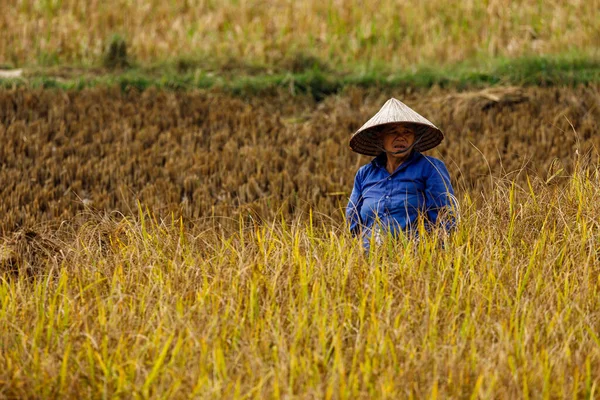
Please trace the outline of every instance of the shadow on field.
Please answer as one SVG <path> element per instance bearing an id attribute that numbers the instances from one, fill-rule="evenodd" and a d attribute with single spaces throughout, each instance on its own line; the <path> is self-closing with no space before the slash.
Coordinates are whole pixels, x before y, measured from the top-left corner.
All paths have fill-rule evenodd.
<path id="1" fill-rule="evenodd" d="M 64 257 L 59 241 L 53 238 L 51 233 L 38 231 L 30 229 L 20 229 L 0 242 L 0 274 L 7 273 L 17 276 L 24 275 L 28 277 L 32 277 L 48 273 L 48 264 L 58 266 Z"/>

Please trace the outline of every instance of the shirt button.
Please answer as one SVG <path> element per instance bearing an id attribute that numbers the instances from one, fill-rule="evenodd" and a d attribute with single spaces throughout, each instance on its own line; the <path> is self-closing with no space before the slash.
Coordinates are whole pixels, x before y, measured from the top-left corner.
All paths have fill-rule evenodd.
<path id="1" fill-rule="evenodd" d="M 391 179 L 391 177 L 388 177 L 387 180 L 390 181 Z"/>
<path id="2" fill-rule="evenodd" d="M 389 199 L 391 197 L 388 195 L 386 195 L 386 199 Z"/>

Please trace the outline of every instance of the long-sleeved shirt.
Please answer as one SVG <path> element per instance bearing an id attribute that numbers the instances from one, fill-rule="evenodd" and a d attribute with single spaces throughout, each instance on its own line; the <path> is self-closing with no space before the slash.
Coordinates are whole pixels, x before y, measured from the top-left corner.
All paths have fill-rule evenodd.
<path id="1" fill-rule="evenodd" d="M 369 249 L 371 235 L 379 236 L 382 229 L 396 235 L 401 231 L 409 233 L 416 233 L 418 216 L 423 214 L 427 226 L 437 223 L 439 212 L 445 208 L 449 208 L 450 216 L 454 215 L 456 205 L 453 191 L 447 169 L 441 160 L 414 151 L 391 175 L 386 168 L 386 155 L 383 153 L 359 169 L 355 178 L 354 185 L 346 211 L 346 215 L 352 234 L 362 236 L 364 248 Z M 443 225 L 447 229 L 451 228 L 455 222 L 452 217 Z M 377 225 L 377 230 L 372 232 Z"/>

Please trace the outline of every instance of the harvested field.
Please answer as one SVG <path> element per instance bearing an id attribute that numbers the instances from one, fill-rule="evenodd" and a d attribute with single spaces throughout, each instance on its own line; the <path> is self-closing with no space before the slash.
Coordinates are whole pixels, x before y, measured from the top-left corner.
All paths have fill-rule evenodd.
<path id="1" fill-rule="evenodd" d="M 142 92 L 100 88 L 69 92 L 20 89 L 0 92 L 0 213 L 2 217 L 0 232 L 6 233 L 48 222 L 58 223 L 86 210 L 119 211 L 126 215 L 137 214 L 138 202 L 164 216 L 171 212 L 197 222 L 204 217 L 246 215 L 267 219 L 279 216 L 296 216 L 311 209 L 340 221 L 356 168 L 369 160 L 348 150 L 348 137 L 392 95 L 397 96 L 445 130 L 446 140 L 430 154 L 442 158 L 448 166 L 459 193 L 468 193 L 475 198 L 491 186 L 489 177 L 507 179 L 532 173 L 559 181 L 576 163 L 596 162 L 599 147 L 600 96 L 598 85 L 575 88 L 498 88 L 472 92 L 449 92 L 438 89 L 409 93 L 383 93 L 379 91 L 351 89 L 318 103 L 307 97 L 292 97 L 284 93 L 244 99 L 217 92 L 171 92 L 152 90 Z"/>
<path id="2" fill-rule="evenodd" d="M 427 91 L 398 93 L 352 89 L 317 103 L 311 98 L 281 93 L 247 99 L 214 92 L 125 91 L 101 88 L 70 92 L 17 89 L 0 94 L 0 398 L 508 398 L 593 398 L 600 383 L 600 247 L 599 86 L 571 88 L 494 88 L 472 92 Z M 445 130 L 447 140 L 431 154 L 442 158 L 450 169 L 461 207 L 461 220 L 453 234 L 422 231 L 418 241 L 389 237 L 368 255 L 343 225 L 342 214 L 356 169 L 368 160 L 349 151 L 348 137 L 392 95 L 399 97 Z"/>

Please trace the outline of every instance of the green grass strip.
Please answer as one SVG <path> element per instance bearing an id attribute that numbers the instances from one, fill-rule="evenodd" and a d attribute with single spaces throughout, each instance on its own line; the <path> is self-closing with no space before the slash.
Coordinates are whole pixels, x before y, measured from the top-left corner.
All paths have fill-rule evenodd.
<path id="1" fill-rule="evenodd" d="M 268 72 L 264 70 L 255 71 L 242 68 L 233 72 L 213 72 L 194 67 L 180 73 L 172 64 L 149 68 L 138 67 L 115 72 L 104 70 L 82 69 L 66 74 L 61 69 L 29 71 L 22 78 L 0 79 L 0 87 L 58 88 L 68 90 L 100 86 L 117 86 L 125 90 L 131 89 L 144 90 L 151 87 L 168 90 L 219 89 L 239 95 L 254 95 L 281 89 L 289 90 L 293 94 L 309 94 L 318 100 L 341 91 L 347 87 L 408 88 L 430 88 L 434 86 L 445 88 L 464 89 L 499 85 L 542 86 L 575 85 L 600 82 L 600 59 L 590 59 L 565 56 L 494 60 L 486 66 L 475 66 L 464 64 L 444 68 L 422 67 L 411 70 L 395 70 L 377 68 L 364 72 L 340 73 L 314 66 L 298 72 Z"/>

